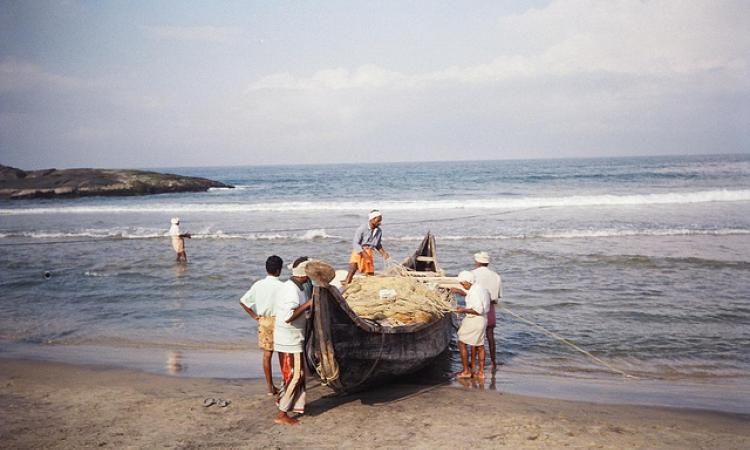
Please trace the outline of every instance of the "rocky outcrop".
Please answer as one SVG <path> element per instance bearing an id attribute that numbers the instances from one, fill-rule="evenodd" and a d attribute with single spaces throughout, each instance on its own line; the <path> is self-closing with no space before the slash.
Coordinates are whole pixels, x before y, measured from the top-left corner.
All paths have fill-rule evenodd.
<path id="1" fill-rule="evenodd" d="M 210 188 L 233 188 L 233 186 L 203 178 L 136 170 L 84 169 L 67 169 L 63 170 L 51 169 L 28 171 L 6 166 L 0 165 L 0 198 L 20 199 L 92 196 L 127 196 L 169 193 L 206 191 Z"/>

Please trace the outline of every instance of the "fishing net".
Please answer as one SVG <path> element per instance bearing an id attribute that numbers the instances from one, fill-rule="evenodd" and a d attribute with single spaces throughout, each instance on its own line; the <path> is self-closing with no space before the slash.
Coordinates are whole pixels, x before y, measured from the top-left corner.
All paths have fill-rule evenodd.
<path id="1" fill-rule="evenodd" d="M 343 296 L 352 310 L 361 318 L 373 320 L 384 326 L 397 326 L 434 321 L 442 318 L 445 313 L 452 311 L 448 298 L 448 294 L 438 291 L 436 287 L 429 286 L 410 277 L 392 276 L 368 276 L 354 279 L 344 292 Z"/>

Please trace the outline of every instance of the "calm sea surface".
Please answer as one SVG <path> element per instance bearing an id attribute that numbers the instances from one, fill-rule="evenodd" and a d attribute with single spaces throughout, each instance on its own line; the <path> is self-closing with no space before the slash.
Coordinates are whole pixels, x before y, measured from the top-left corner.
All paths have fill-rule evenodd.
<path id="1" fill-rule="evenodd" d="M 645 379 L 629 382 L 636 390 L 650 382 L 688 392 L 710 392 L 708 401 L 688 405 L 742 411 L 733 404 L 750 404 L 750 155 L 717 156 L 253 167 L 165 168 L 160 170 L 207 177 L 236 185 L 237 189 L 144 197 L 0 202 L 0 356 L 29 356 L 76 360 L 83 353 L 90 360 L 134 366 L 156 354 L 166 355 L 156 367 L 185 375 L 249 376 L 228 362 L 254 349 L 254 324 L 238 306 L 238 299 L 264 272 L 264 260 L 273 253 L 288 261 L 302 255 L 324 259 L 340 268 L 346 267 L 352 234 L 373 207 L 384 211 L 384 244 L 397 261 L 411 253 L 427 230 L 436 233 L 440 264 L 451 275 L 472 265 L 472 253 L 483 249 L 493 256 L 492 266 L 504 277 L 504 306 L 573 341 L 613 365 Z M 503 313 L 498 313 L 497 340 L 501 376 L 550 377 L 583 386 L 620 379 L 584 356 Z M 177 265 L 166 234 L 171 216 L 180 216 L 183 228 L 196 236 L 186 244 L 190 264 Z"/>

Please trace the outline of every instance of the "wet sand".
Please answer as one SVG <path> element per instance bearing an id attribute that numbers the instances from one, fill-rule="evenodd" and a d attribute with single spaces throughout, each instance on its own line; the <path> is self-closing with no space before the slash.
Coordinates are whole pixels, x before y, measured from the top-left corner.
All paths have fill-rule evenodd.
<path id="1" fill-rule="evenodd" d="M 316 381 L 308 382 L 308 407 L 299 427 L 287 427 L 273 424 L 275 408 L 261 380 L 230 380 L 171 377 L 128 370 L 20 360 L 1 360 L 0 365 L 0 448 L 225 448 L 296 447 L 331 448 L 365 447 L 370 448 L 404 447 L 417 448 L 681 448 L 747 448 L 750 441 L 750 415 L 640 406 L 606 405 L 528 397 L 444 386 L 394 385 L 350 396 L 337 396 Z M 227 408 L 201 406 L 205 397 L 224 398 L 232 402 Z"/>

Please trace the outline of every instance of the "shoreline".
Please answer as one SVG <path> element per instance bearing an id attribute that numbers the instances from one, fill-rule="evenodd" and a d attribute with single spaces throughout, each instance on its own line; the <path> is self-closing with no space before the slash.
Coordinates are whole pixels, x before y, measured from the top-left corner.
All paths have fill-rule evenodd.
<path id="1" fill-rule="evenodd" d="M 727 379 L 661 380 L 657 379 L 629 380 L 617 377 L 589 377 L 534 373 L 514 367 L 501 366 L 493 376 L 487 376 L 483 383 L 465 382 L 447 377 L 446 367 L 450 369 L 450 361 L 441 361 L 436 367 L 408 377 L 407 382 L 421 384 L 425 382 L 442 384 L 449 388 L 472 389 L 498 395 L 518 395 L 542 400 L 588 402 L 596 404 L 643 407 L 660 407 L 730 414 L 750 414 L 749 386 L 740 379 Z M 179 379 L 247 380 L 254 381 L 263 380 L 262 353 L 249 343 L 248 349 L 231 351 L 211 349 L 172 349 L 164 347 L 117 348 L 88 345 L 71 345 L 1 344 L 0 349 L 0 365 L 7 361 L 22 361 L 130 371 L 151 375 L 172 377 Z M 280 372 L 275 365 L 273 371 L 275 378 Z M 308 380 L 318 380 L 308 375 Z"/>
<path id="2" fill-rule="evenodd" d="M 263 380 L 183 378 L 119 369 L 34 361 L 4 359 L 0 361 L 0 398 L 5 406 L 0 412 L 0 445 L 9 448 L 153 447 L 184 448 L 215 448 L 304 447 L 333 448 L 357 446 L 431 448 L 461 447 L 492 448 L 596 447 L 601 448 L 744 448 L 750 437 L 750 415 L 642 406 L 612 405 L 545 399 L 509 394 L 493 394 L 473 389 L 458 389 L 442 385 L 395 384 L 349 396 L 336 396 L 316 381 L 309 381 L 307 408 L 300 427 L 285 427 L 272 424 L 276 408 L 266 393 Z M 202 407 L 202 399 L 220 397 L 232 402 L 227 408 Z"/>

